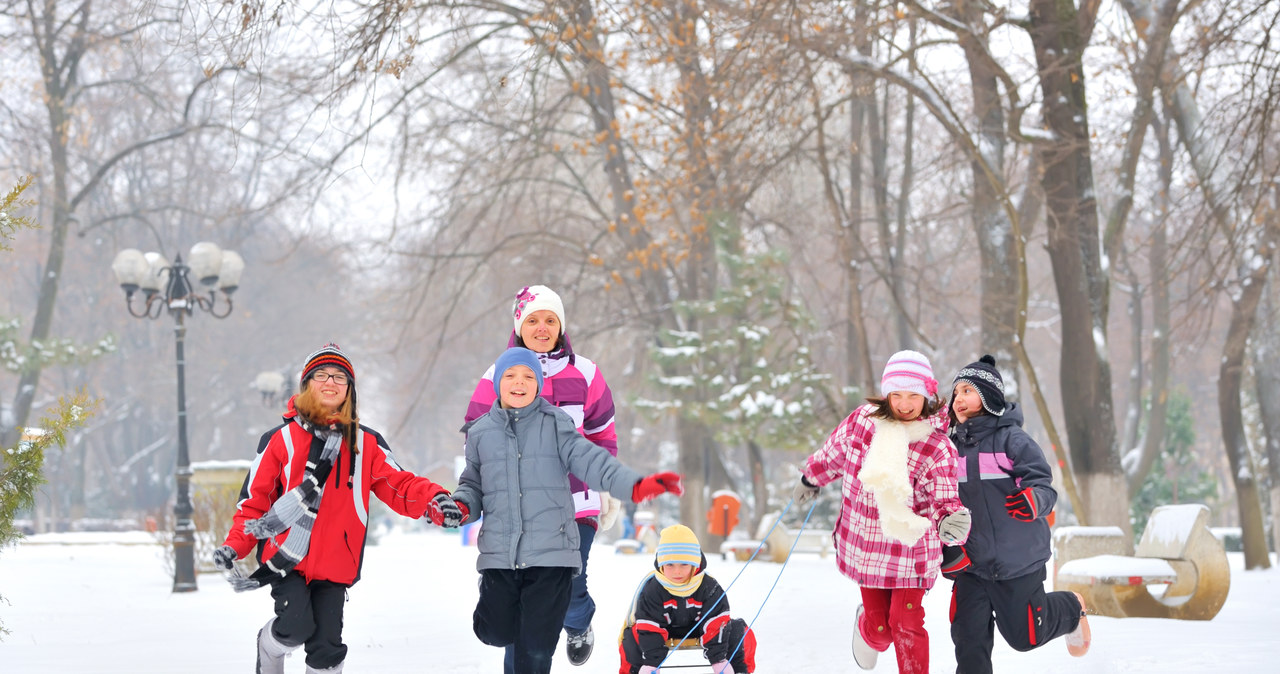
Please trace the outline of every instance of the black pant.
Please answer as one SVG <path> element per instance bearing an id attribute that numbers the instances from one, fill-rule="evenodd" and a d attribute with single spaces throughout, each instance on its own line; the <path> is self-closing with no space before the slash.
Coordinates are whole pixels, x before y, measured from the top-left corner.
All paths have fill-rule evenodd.
<path id="1" fill-rule="evenodd" d="M 346 586 L 328 581 L 313 581 L 309 583 L 296 572 L 290 572 L 283 578 L 271 582 L 271 590 L 276 618 L 272 627 L 273 636 L 282 644 L 290 646 L 304 645 L 307 665 L 315 669 L 331 668 L 344 661 L 348 648 L 342 641 L 343 620 Z"/>
<path id="2" fill-rule="evenodd" d="M 578 521 L 577 525 L 580 537 L 581 572 L 571 580 L 570 597 L 564 620 L 564 627 L 567 632 L 581 633 L 590 629 L 596 606 L 587 589 L 587 567 L 589 554 L 596 532 L 596 528 Z M 514 674 L 514 645 L 505 648 L 504 661 L 504 674 Z"/>
<path id="3" fill-rule="evenodd" d="M 753 672 L 755 668 L 755 635 L 743 639 L 747 632 L 747 626 L 745 620 L 736 618 L 730 620 L 725 628 L 724 640 L 728 645 L 728 653 L 734 672 Z M 633 628 L 626 628 L 623 632 L 620 648 L 623 668 L 633 674 L 637 674 L 644 661 Z M 688 628 L 672 630 L 671 638 L 682 638 L 686 636 Z M 696 640 L 700 637 L 692 636 Z"/>
<path id="4" fill-rule="evenodd" d="M 994 627 L 998 627 L 1004 640 L 1017 651 L 1029 651 L 1074 630 L 1079 622 L 1081 607 L 1073 592 L 1044 592 L 1046 571 L 1043 567 L 1037 571 L 1020 577 L 999 581 L 983 579 L 969 573 L 960 574 L 953 583 L 951 632 L 957 659 L 957 674 L 990 674 L 992 670 L 991 655 L 994 642 Z"/>
<path id="5" fill-rule="evenodd" d="M 568 567 L 531 567 L 517 570 L 487 569 L 482 571 L 479 600 L 473 616 L 473 631 L 484 644 L 501 647 L 514 646 L 514 674 L 545 674 L 550 672 L 552 659 L 569 602 L 571 579 L 576 569 Z"/>

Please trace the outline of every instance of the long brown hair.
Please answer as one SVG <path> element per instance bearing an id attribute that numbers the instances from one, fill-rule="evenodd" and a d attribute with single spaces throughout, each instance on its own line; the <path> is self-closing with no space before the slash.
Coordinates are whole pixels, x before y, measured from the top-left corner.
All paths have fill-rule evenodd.
<path id="1" fill-rule="evenodd" d="M 877 407 L 869 416 L 890 420 L 899 420 L 894 413 L 887 396 L 883 397 L 866 397 L 866 401 Z M 946 400 L 934 394 L 934 396 L 925 397 L 925 402 L 921 412 L 916 420 L 923 420 L 936 414 L 946 406 Z"/>
<path id="2" fill-rule="evenodd" d="M 350 381 L 346 397 L 335 412 L 329 413 L 321 405 L 310 387 L 311 379 L 309 378 L 301 384 L 299 393 L 294 402 L 295 409 L 305 418 L 318 425 L 326 426 L 336 423 L 343 427 L 343 432 L 353 453 L 358 453 L 359 447 L 356 441 L 359 424 L 357 413 L 354 379 Z"/>

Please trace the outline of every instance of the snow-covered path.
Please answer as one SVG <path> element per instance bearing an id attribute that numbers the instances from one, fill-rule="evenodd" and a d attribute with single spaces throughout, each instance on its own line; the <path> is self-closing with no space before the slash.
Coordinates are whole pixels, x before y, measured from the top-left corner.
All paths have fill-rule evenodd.
<path id="1" fill-rule="evenodd" d="M 158 550 L 143 534 L 37 536 L 0 553 L 0 616 L 10 633 L 0 643 L 0 673 L 247 673 L 253 670 L 255 633 L 272 611 L 267 590 L 238 595 L 216 574 L 201 575 L 198 592 L 173 595 Z M 389 534 L 367 549 L 363 578 L 350 592 L 346 616 L 347 672 L 501 673 L 501 651 L 480 644 L 471 632 L 470 616 L 477 596 L 474 548 L 461 547 L 457 534 L 433 530 Z M 997 638 L 996 672 L 1143 672 L 1182 673 L 1275 671 L 1280 633 L 1280 571 L 1242 572 L 1240 555 L 1234 553 L 1231 595 L 1218 617 L 1208 622 L 1092 617 L 1094 646 L 1086 658 L 1071 659 L 1058 641 L 1026 654 L 1015 653 Z M 756 623 L 759 673 L 856 672 L 848 644 L 858 589 L 835 570 L 834 559 L 799 554 L 791 560 Z M 559 652 L 552 671 L 577 674 L 617 672 L 616 640 L 624 609 L 638 580 L 651 568 L 651 557 L 613 554 L 611 547 L 599 546 L 593 553 L 589 582 L 597 602 L 595 655 L 584 667 L 572 667 Z M 933 672 L 955 671 L 947 621 L 950 583 L 942 579 L 925 600 Z M 752 620 L 779 573 L 780 565 L 759 561 L 751 564 L 729 593 L 735 615 Z M 711 558 L 709 572 L 727 586 L 743 566 L 739 562 Z M 884 655 L 875 671 L 897 672 L 891 653 Z M 303 672 L 300 654 L 287 661 L 287 673 Z M 84 544 L 103 539 L 144 544 Z"/>

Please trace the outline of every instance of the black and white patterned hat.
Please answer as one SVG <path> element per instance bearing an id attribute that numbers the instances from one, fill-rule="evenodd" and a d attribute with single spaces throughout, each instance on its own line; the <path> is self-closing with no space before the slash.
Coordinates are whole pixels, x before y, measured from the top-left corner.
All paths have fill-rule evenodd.
<path id="1" fill-rule="evenodd" d="M 989 354 L 982 356 L 978 361 L 968 364 L 958 372 L 952 386 L 952 392 L 961 381 L 969 383 L 977 390 L 982 401 L 983 408 L 989 413 L 996 416 L 1002 416 L 1007 408 L 1003 379 L 995 366 L 995 358 Z"/>

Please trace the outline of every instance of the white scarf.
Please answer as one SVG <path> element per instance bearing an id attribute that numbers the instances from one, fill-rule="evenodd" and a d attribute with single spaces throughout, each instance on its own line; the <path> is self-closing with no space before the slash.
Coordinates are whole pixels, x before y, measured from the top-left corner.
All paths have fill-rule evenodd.
<path id="1" fill-rule="evenodd" d="M 916 514 L 911 507 L 914 497 L 913 489 L 907 467 L 909 444 L 926 439 L 934 430 L 930 424 L 921 420 L 903 422 L 888 419 L 872 418 L 871 421 L 875 429 L 861 469 L 857 477 L 873 494 L 879 513 L 881 526 L 886 535 L 907 545 L 914 545 L 923 536 L 929 525 L 928 519 Z"/>

